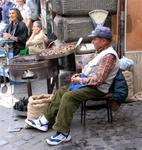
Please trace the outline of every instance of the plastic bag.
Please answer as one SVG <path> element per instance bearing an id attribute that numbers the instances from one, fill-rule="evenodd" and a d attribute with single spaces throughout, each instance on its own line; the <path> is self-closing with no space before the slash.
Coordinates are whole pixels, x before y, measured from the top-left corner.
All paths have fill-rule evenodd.
<path id="1" fill-rule="evenodd" d="M 125 70 L 126 72 L 126 70 L 131 71 L 133 68 L 134 67 L 134 63 L 132 59 L 129 59 L 123 56 L 120 60 L 119 64 L 120 62 L 120 68 L 121 70 Z"/>
<path id="2" fill-rule="evenodd" d="M 86 84 L 80 83 L 73 83 L 71 84 L 70 85 L 69 90 L 72 91 L 86 86 Z M 83 74 L 81 74 L 80 77 L 82 78 L 86 78 L 87 76 Z"/>

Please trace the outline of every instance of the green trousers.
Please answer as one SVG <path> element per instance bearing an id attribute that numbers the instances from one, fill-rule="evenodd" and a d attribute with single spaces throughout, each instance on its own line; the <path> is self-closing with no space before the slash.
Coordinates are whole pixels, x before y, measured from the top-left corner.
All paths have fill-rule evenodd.
<path id="1" fill-rule="evenodd" d="M 47 119 L 49 122 L 50 123 L 55 125 L 53 125 L 53 129 L 54 129 L 61 132 L 66 132 L 70 131 L 70 128 L 73 117 L 74 114 L 79 107 L 81 102 L 82 102 L 88 99 L 92 99 L 96 97 L 104 96 L 105 94 L 101 92 L 96 89 L 89 87 L 84 87 L 73 91 L 69 91 L 67 87 L 61 87 L 61 88 L 57 90 L 57 91 L 54 95 L 52 101 L 49 106 L 45 113 L 44 114 Z"/>

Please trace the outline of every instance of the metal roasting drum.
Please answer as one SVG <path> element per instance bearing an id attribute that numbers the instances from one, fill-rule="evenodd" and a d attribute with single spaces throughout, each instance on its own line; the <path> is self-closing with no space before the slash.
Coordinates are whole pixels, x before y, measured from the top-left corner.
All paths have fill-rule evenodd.
<path id="1" fill-rule="evenodd" d="M 15 58 L 10 60 L 9 65 L 8 64 L 9 68 L 10 78 L 14 80 L 21 80 L 22 74 L 23 76 L 24 71 L 28 70 L 32 71 L 36 76 L 38 80 L 39 79 L 46 78 L 48 75 L 48 78 L 55 76 L 58 74 L 58 63 L 56 59 L 50 60 L 39 60 L 37 56 L 35 55 L 29 55 L 25 56 L 21 56 L 15 57 Z"/>

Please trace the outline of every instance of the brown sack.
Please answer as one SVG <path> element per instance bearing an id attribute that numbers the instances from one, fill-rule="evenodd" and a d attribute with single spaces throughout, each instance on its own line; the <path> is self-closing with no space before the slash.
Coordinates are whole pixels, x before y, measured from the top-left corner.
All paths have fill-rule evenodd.
<path id="1" fill-rule="evenodd" d="M 29 100 L 28 104 L 27 109 L 27 119 L 36 119 L 46 110 L 47 110 L 52 98 L 53 94 L 41 94 L 43 95 L 38 95 L 30 96 L 28 102 Z M 25 128 L 29 128 L 28 124 L 27 126 L 26 124 Z"/>

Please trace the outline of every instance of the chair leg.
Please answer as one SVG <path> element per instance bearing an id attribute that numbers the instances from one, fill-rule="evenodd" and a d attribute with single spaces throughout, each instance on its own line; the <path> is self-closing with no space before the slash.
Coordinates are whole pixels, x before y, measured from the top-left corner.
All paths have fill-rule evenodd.
<path id="1" fill-rule="evenodd" d="M 110 123 L 112 123 L 113 119 L 112 111 L 111 102 L 111 100 L 109 105 L 110 105 L 109 109 L 110 107 Z"/>
<path id="2" fill-rule="evenodd" d="M 81 104 L 81 125 L 83 121 L 83 112 L 84 110 L 83 105 L 83 101 Z"/>
<path id="3" fill-rule="evenodd" d="M 83 112 L 84 117 L 83 120 L 83 124 L 85 127 L 86 123 L 86 101 L 84 101 L 83 104 L 84 111 Z"/>
<path id="4" fill-rule="evenodd" d="M 81 103 L 81 125 L 82 123 L 84 127 L 85 126 L 86 116 L 86 101 L 85 101 Z"/>
<path id="5" fill-rule="evenodd" d="M 112 114 L 111 101 L 112 100 L 106 100 L 107 102 L 107 109 L 108 121 L 110 123 L 112 123 L 113 118 Z"/>
<path id="6" fill-rule="evenodd" d="M 109 106 L 108 101 L 106 101 L 107 103 L 107 112 L 108 122 L 110 122 L 109 110 Z"/>

